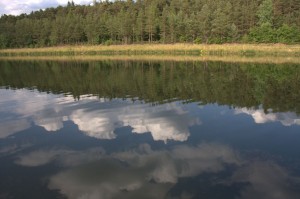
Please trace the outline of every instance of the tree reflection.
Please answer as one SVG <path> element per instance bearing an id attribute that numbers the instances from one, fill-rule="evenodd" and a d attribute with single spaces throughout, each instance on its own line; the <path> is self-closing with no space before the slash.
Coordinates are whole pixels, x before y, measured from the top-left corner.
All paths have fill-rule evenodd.
<path id="1" fill-rule="evenodd" d="M 257 107 L 262 105 L 266 113 L 270 108 L 274 112 L 285 112 L 289 111 L 293 112 L 300 113 L 300 94 L 299 90 L 300 84 L 300 66 L 291 64 L 282 65 L 264 64 L 245 64 L 213 62 L 181 62 L 163 61 L 159 62 L 151 61 L 103 61 L 97 62 L 79 61 L 75 62 L 27 61 L 1 61 L 0 74 L 0 85 L 4 87 L 17 88 L 36 88 L 40 91 L 45 91 L 55 93 L 71 93 L 75 98 L 79 99 L 81 95 L 90 94 L 111 99 L 116 98 L 132 98 L 132 100 L 139 99 L 156 104 L 176 100 L 183 100 L 187 102 L 196 101 L 200 102 L 204 104 L 211 103 L 215 103 L 237 107 Z"/>

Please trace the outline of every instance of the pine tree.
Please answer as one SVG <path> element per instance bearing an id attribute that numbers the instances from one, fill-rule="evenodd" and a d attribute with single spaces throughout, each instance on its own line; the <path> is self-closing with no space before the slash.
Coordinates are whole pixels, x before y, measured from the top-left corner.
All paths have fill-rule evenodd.
<path id="1" fill-rule="evenodd" d="M 207 44 L 210 36 L 211 28 L 211 11 L 207 4 L 204 4 L 200 12 L 196 15 L 199 22 L 199 26 L 200 30 L 203 40 Z"/>
<path id="2" fill-rule="evenodd" d="M 273 0 L 264 0 L 260 6 L 259 7 L 258 12 L 257 10 L 257 15 L 259 19 L 258 24 L 260 25 L 267 24 L 267 23 L 272 25 L 273 15 Z"/>
<path id="3" fill-rule="evenodd" d="M 152 1 L 148 7 L 147 5 L 145 12 L 146 22 L 146 26 L 145 30 L 147 34 L 148 32 L 148 41 L 150 44 L 153 40 L 153 39 L 155 32 L 156 28 L 157 12 L 157 6 L 156 1 Z"/>

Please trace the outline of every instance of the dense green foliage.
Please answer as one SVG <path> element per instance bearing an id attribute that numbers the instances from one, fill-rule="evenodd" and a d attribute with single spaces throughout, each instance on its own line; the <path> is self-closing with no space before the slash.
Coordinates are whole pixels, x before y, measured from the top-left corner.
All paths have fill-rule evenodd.
<path id="1" fill-rule="evenodd" d="M 173 43 L 177 42 L 204 43 L 247 42 L 267 42 L 300 43 L 300 0 L 176 0 L 129 0 L 125 1 L 117 0 L 96 2 L 94 6 L 76 5 L 70 3 L 65 7 L 52 8 L 18 16 L 11 16 L 3 15 L 0 19 L 0 48 L 17 47 L 38 47 L 68 44 L 120 44 L 152 42 L 159 43 Z"/>
<path id="2" fill-rule="evenodd" d="M 170 100 L 197 101 L 205 104 L 210 103 L 215 103 L 227 105 L 234 107 L 259 107 L 261 104 L 265 110 L 271 109 L 274 111 L 290 111 L 300 113 L 300 67 L 292 64 L 279 65 L 269 64 L 247 64 L 212 62 L 175 62 L 167 61 L 163 62 L 141 61 L 108 61 L 90 62 L 84 61 L 80 62 L 22 61 L 0 61 L 0 86 L 12 88 L 33 88 L 43 92 L 64 93 L 69 93 L 78 99 L 80 95 L 91 94 L 101 97 L 112 98 L 130 98 L 134 99 L 138 98 L 147 102 L 156 103 L 163 103 Z"/>

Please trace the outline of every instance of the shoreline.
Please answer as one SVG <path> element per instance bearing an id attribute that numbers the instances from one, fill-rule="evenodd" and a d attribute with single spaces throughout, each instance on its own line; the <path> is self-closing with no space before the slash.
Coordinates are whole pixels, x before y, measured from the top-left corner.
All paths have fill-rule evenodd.
<path id="1" fill-rule="evenodd" d="M 167 55 L 180 56 L 184 55 L 189 56 L 196 56 L 196 57 L 208 55 L 216 55 L 220 56 L 224 55 L 247 56 L 279 56 L 283 57 L 288 56 L 295 57 L 300 56 L 300 45 L 271 44 L 208 44 L 210 45 L 202 44 L 181 44 L 143 44 L 121 45 L 112 45 L 108 46 L 102 45 L 79 45 L 61 46 L 37 48 L 2 49 L 0 49 L 0 57 L 27 56 L 71 56 L 86 55 L 90 56 L 99 55 L 130 55 L 134 56 L 147 55 Z"/>
<path id="2" fill-rule="evenodd" d="M 292 56 L 293 57 L 285 56 L 287 57 L 265 56 L 253 56 L 255 57 L 233 55 L 229 56 L 205 56 L 207 55 L 199 56 L 192 56 L 184 55 L 180 56 L 168 55 L 117 55 L 119 56 L 113 55 L 95 55 L 91 56 L 87 55 L 78 55 L 72 56 L 18 56 L 0 57 L 0 61 L 11 61 L 15 60 L 22 61 L 76 61 L 80 62 L 83 61 L 163 61 L 186 62 L 215 62 L 238 63 L 250 63 L 273 64 L 300 64 L 300 57 Z"/>

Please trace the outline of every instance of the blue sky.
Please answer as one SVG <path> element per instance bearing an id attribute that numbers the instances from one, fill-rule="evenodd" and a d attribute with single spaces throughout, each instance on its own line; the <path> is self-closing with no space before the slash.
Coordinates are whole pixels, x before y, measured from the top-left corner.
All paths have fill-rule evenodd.
<path id="1" fill-rule="evenodd" d="M 56 7 L 60 5 L 66 5 L 68 1 L 69 0 L 1 0 L 0 3 L 0 15 L 6 14 L 17 15 L 18 15 L 22 13 L 29 13 L 36 10 L 52 7 Z M 75 5 L 76 4 L 89 4 L 94 1 L 92 0 L 74 0 Z"/>

